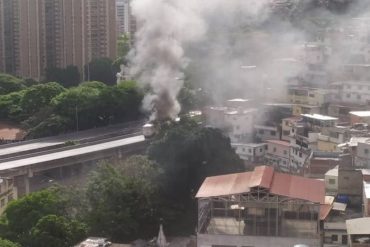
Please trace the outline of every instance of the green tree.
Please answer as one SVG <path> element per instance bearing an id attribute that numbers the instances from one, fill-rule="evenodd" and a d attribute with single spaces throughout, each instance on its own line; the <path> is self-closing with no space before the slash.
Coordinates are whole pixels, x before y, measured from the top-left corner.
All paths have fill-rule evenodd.
<path id="1" fill-rule="evenodd" d="M 46 70 L 46 81 L 51 82 L 49 81 L 54 81 L 59 83 L 65 87 L 70 87 L 77 86 L 80 82 L 81 80 L 79 71 L 77 67 L 72 65 L 70 65 L 65 68 L 54 68 L 56 67 L 48 68 Z"/>
<path id="2" fill-rule="evenodd" d="M 143 100 L 143 94 L 135 82 L 129 81 L 120 83 L 118 86 L 107 87 L 101 91 L 100 101 L 97 109 L 100 113 L 101 117 L 105 123 L 127 121 L 136 119 L 141 116 L 141 111 L 140 113 L 142 98 Z"/>
<path id="3" fill-rule="evenodd" d="M 99 81 L 103 82 L 108 85 L 112 85 L 116 84 L 116 76 L 117 70 L 118 69 L 113 66 L 113 61 L 108 58 L 99 58 L 92 60 L 89 64 L 85 65 L 85 78 L 89 81 Z"/>
<path id="4" fill-rule="evenodd" d="M 97 89 L 102 90 L 107 88 L 107 85 L 102 82 L 98 81 L 87 81 L 82 83 L 81 82 L 80 86 L 85 87 L 89 87 Z"/>
<path id="5" fill-rule="evenodd" d="M 41 108 L 50 106 L 51 100 L 56 96 L 66 91 L 64 87 L 59 84 L 55 82 L 50 82 L 48 83 L 35 85 L 26 89 L 20 103 L 22 108 L 25 113 L 29 114 L 33 114 L 39 111 Z"/>
<path id="6" fill-rule="evenodd" d="M 8 74 L 4 74 L 0 73 L 0 95 L 3 95 L 18 91 L 19 91 L 25 88 L 24 83 L 24 81 L 20 79 Z"/>
<path id="7" fill-rule="evenodd" d="M 91 127 L 103 125 L 99 115 L 99 111 L 96 110 L 97 104 L 99 102 L 101 90 L 93 87 L 89 87 L 79 86 L 81 87 L 72 88 L 64 92 L 53 98 L 52 103 L 54 107 L 54 113 L 64 118 L 69 120 L 72 126 L 75 126 L 76 129 L 86 129 Z"/>
<path id="8" fill-rule="evenodd" d="M 9 120 L 17 122 L 24 120 L 27 117 L 23 115 L 23 110 L 21 107 L 20 103 L 22 99 L 25 92 L 24 90 L 16 92 L 4 95 L 0 95 L 0 119 Z"/>
<path id="9" fill-rule="evenodd" d="M 62 216 L 52 215 L 48 215 L 41 218 L 37 223 L 31 230 L 30 241 L 34 247 L 64 247 L 73 246 L 82 240 L 86 237 L 87 229 L 86 225 L 73 220 L 69 220 Z"/>
<path id="10" fill-rule="evenodd" d="M 127 56 L 127 55 L 130 50 L 130 37 L 126 34 L 119 37 L 117 43 L 117 54 L 119 58 L 123 58 Z"/>
<path id="11" fill-rule="evenodd" d="M 19 245 L 15 243 L 5 239 L 1 239 L 0 237 L 0 246 L 3 247 L 20 247 Z"/>
<path id="12" fill-rule="evenodd" d="M 167 208 L 171 209 L 174 214 L 169 220 L 170 229 L 174 235 L 183 232 L 193 233 L 196 223 L 196 203 L 194 197 L 205 177 L 244 171 L 242 162 L 231 147 L 230 140 L 222 134 L 219 130 L 211 128 L 205 128 L 200 126 L 192 120 L 182 118 L 181 122 L 163 125 L 157 139 L 153 141 L 149 148 L 148 153 L 149 157 L 154 160 L 160 165 L 164 172 L 164 191 L 165 197 L 168 201 Z"/>
<path id="13" fill-rule="evenodd" d="M 26 123 L 23 124 L 29 126 L 28 131 L 28 135 L 27 133 L 26 139 L 32 139 L 39 138 L 56 135 L 67 132 L 69 130 L 73 127 L 72 120 L 58 115 L 52 114 L 47 116 L 43 116 L 39 118 L 38 119 L 39 115 L 36 115 L 36 120 L 35 118 L 33 123 L 32 121 L 33 120 L 29 118 Z M 44 112 L 39 112 L 38 114 L 44 114 Z M 48 112 L 47 110 L 45 113 L 47 114 Z M 40 122 L 41 118 L 43 120 Z"/>
<path id="14" fill-rule="evenodd" d="M 92 175 L 88 184 L 87 191 L 87 197 L 90 208 L 86 221 L 91 228 L 91 234 L 96 235 L 106 236 L 115 241 L 130 241 L 140 237 L 147 237 L 155 233 L 153 232 L 147 233 L 148 226 L 154 226 L 157 218 L 155 217 L 156 207 L 156 192 L 154 188 L 141 179 L 136 179 L 121 175 L 116 169 L 108 165 L 103 165 L 96 170 Z"/>
<path id="15" fill-rule="evenodd" d="M 12 201 L 8 206 L 5 211 L 6 232 L 9 236 L 9 239 L 20 243 L 23 245 L 27 245 L 30 240 L 30 232 L 33 227 L 37 224 L 40 219 L 47 215 L 53 214 L 58 215 L 64 215 L 65 211 L 64 202 L 58 193 L 54 190 L 50 189 L 51 190 L 45 190 L 33 193 L 22 198 L 17 200 Z"/>
<path id="16" fill-rule="evenodd" d="M 124 161 L 118 164 L 117 168 L 121 175 L 135 179 L 141 180 L 149 184 L 154 187 L 158 185 L 161 176 L 163 172 L 157 163 L 151 160 L 149 160 L 147 156 L 141 155 L 134 155 Z"/>

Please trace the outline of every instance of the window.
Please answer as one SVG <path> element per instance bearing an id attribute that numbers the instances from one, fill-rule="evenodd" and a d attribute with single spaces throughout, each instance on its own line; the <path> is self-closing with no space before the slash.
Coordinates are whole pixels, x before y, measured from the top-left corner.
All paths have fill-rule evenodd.
<path id="1" fill-rule="evenodd" d="M 284 151 L 284 155 L 287 155 L 287 151 L 285 149 Z"/>
<path id="2" fill-rule="evenodd" d="M 260 148 L 260 152 L 263 152 L 263 148 Z"/>
<path id="3" fill-rule="evenodd" d="M 289 136 L 290 135 L 290 131 L 285 131 L 287 130 L 283 131 L 283 135 L 285 136 Z"/>
<path id="4" fill-rule="evenodd" d="M 245 148 L 242 148 L 242 151 L 245 152 Z"/>
<path id="5" fill-rule="evenodd" d="M 369 154 L 369 149 L 364 149 L 364 152 L 366 155 Z"/>
<path id="6" fill-rule="evenodd" d="M 314 98 L 316 96 L 313 94 L 309 94 L 309 98 L 310 97 Z"/>
<path id="7" fill-rule="evenodd" d="M 273 150 L 273 152 L 276 152 L 276 147 L 274 147 Z"/>
<path id="8" fill-rule="evenodd" d="M 252 153 L 252 149 L 248 149 L 248 152 L 251 153 Z"/>
<path id="9" fill-rule="evenodd" d="M 334 179 L 329 179 L 329 184 L 333 185 L 334 183 L 335 185 L 336 180 Z"/>
<path id="10" fill-rule="evenodd" d="M 276 131 L 270 131 L 270 135 L 276 136 L 274 135 L 276 135 Z"/>
<path id="11" fill-rule="evenodd" d="M 299 157 L 302 158 L 302 152 L 299 152 Z"/>
<path id="12" fill-rule="evenodd" d="M 258 133 L 262 135 L 264 134 L 264 130 L 259 130 Z"/>
<path id="13" fill-rule="evenodd" d="M 331 238 L 332 242 L 337 242 L 338 240 L 338 235 L 332 235 Z"/>
<path id="14" fill-rule="evenodd" d="M 361 99 L 361 95 L 357 95 L 357 99 L 361 100 L 359 99 Z"/>
<path id="15" fill-rule="evenodd" d="M 342 244 L 347 245 L 348 243 L 348 236 L 346 235 L 342 235 Z"/>

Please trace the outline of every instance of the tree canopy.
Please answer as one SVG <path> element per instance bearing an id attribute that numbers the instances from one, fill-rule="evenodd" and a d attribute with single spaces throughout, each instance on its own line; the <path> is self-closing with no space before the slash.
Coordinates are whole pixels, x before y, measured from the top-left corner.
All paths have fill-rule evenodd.
<path id="1" fill-rule="evenodd" d="M 3 247 L 20 247 L 19 245 L 15 243 L 8 240 L 2 239 L 0 237 L 0 246 Z"/>
<path id="2" fill-rule="evenodd" d="M 91 62 L 86 65 L 85 66 L 85 78 L 89 81 L 100 81 L 108 85 L 115 85 L 116 83 L 116 73 L 118 72 L 118 68 L 117 68 L 113 66 L 113 62 L 111 59 L 107 58 L 96 58 L 98 59 L 93 59 Z"/>
<path id="3" fill-rule="evenodd" d="M 194 197 L 204 179 L 208 176 L 212 176 L 230 173 L 240 172 L 244 170 L 242 162 L 231 147 L 230 140 L 222 134 L 219 130 L 211 128 L 204 128 L 192 120 L 184 117 L 180 122 L 173 122 L 162 126 L 159 134 L 149 147 L 148 152 L 149 158 L 157 162 L 163 170 L 164 196 L 167 199 L 165 207 L 174 215 L 167 215 L 170 231 L 175 234 L 182 232 L 193 233 L 196 225 L 196 205 Z"/>
<path id="4" fill-rule="evenodd" d="M 91 228 L 91 233 L 108 237 L 115 241 L 130 241 L 144 235 L 148 232 L 148 227 L 154 227 L 154 222 L 158 219 L 155 217 L 157 197 L 155 187 L 148 183 L 144 180 L 122 175 L 118 170 L 108 165 L 103 165 L 97 171 L 93 173 L 87 188 L 87 198 L 90 208 L 86 221 Z"/>
<path id="5" fill-rule="evenodd" d="M 18 78 L 8 74 L 4 74 L 0 73 L 0 95 L 3 95 L 18 91 L 25 88 L 24 83 L 24 81 Z"/>
<path id="6" fill-rule="evenodd" d="M 31 235 L 30 240 L 32 247 L 63 247 L 72 246 L 82 240 L 86 237 L 87 229 L 86 225 L 74 220 L 69 220 L 62 216 L 52 215 L 48 215 L 41 218 L 37 223 L 31 230 Z"/>
<path id="7" fill-rule="evenodd" d="M 24 246 L 40 247 L 45 246 L 71 246 L 82 240 L 86 235 L 87 229 L 84 224 L 68 218 L 67 201 L 63 194 L 56 187 L 51 189 L 35 192 L 17 200 L 11 202 L 6 209 L 4 214 L 0 232 L 1 236 L 14 241 Z"/>
<path id="8" fill-rule="evenodd" d="M 55 82 L 50 82 L 48 83 L 35 85 L 26 89 L 21 100 L 20 105 L 23 111 L 27 114 L 33 114 L 40 110 L 41 108 L 45 107 L 50 106 L 51 100 L 58 95 L 66 91 L 64 87 L 59 84 Z"/>
<path id="9" fill-rule="evenodd" d="M 80 73 L 77 67 L 72 65 L 70 65 L 65 68 L 56 68 L 54 67 L 46 69 L 46 81 L 50 82 L 54 81 L 59 83 L 65 87 L 70 88 L 68 87 L 78 86 L 81 80 L 80 75 Z"/>

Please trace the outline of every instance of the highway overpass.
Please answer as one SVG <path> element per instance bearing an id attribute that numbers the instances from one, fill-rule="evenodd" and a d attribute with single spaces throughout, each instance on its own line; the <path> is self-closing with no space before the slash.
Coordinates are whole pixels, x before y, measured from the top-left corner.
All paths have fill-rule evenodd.
<path id="1" fill-rule="evenodd" d="M 141 123 L 140 126 L 126 126 L 126 128 L 104 128 L 91 131 L 66 135 L 53 138 L 49 138 L 27 142 L 0 146 L 0 177 L 5 178 L 13 179 L 18 191 L 18 197 L 41 188 L 49 186 L 56 181 L 61 184 L 69 184 L 73 182 L 77 185 L 86 178 L 89 171 L 95 167 L 98 162 L 105 160 L 118 161 L 133 154 L 139 154 L 145 152 L 148 142 L 141 133 Z"/>

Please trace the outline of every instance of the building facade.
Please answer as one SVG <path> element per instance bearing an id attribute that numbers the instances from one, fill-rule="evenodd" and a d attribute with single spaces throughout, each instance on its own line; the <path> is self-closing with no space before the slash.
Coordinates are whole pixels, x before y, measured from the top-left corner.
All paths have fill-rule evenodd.
<path id="1" fill-rule="evenodd" d="M 31 78 L 39 80 L 45 76 L 45 69 L 53 67 L 64 68 L 70 65 L 76 65 L 82 75 L 84 66 L 93 59 L 103 57 L 116 58 L 116 12 L 115 0 L 0 0 L 0 54 L 2 58 L 0 64 L 0 71 L 27 78 Z"/>

